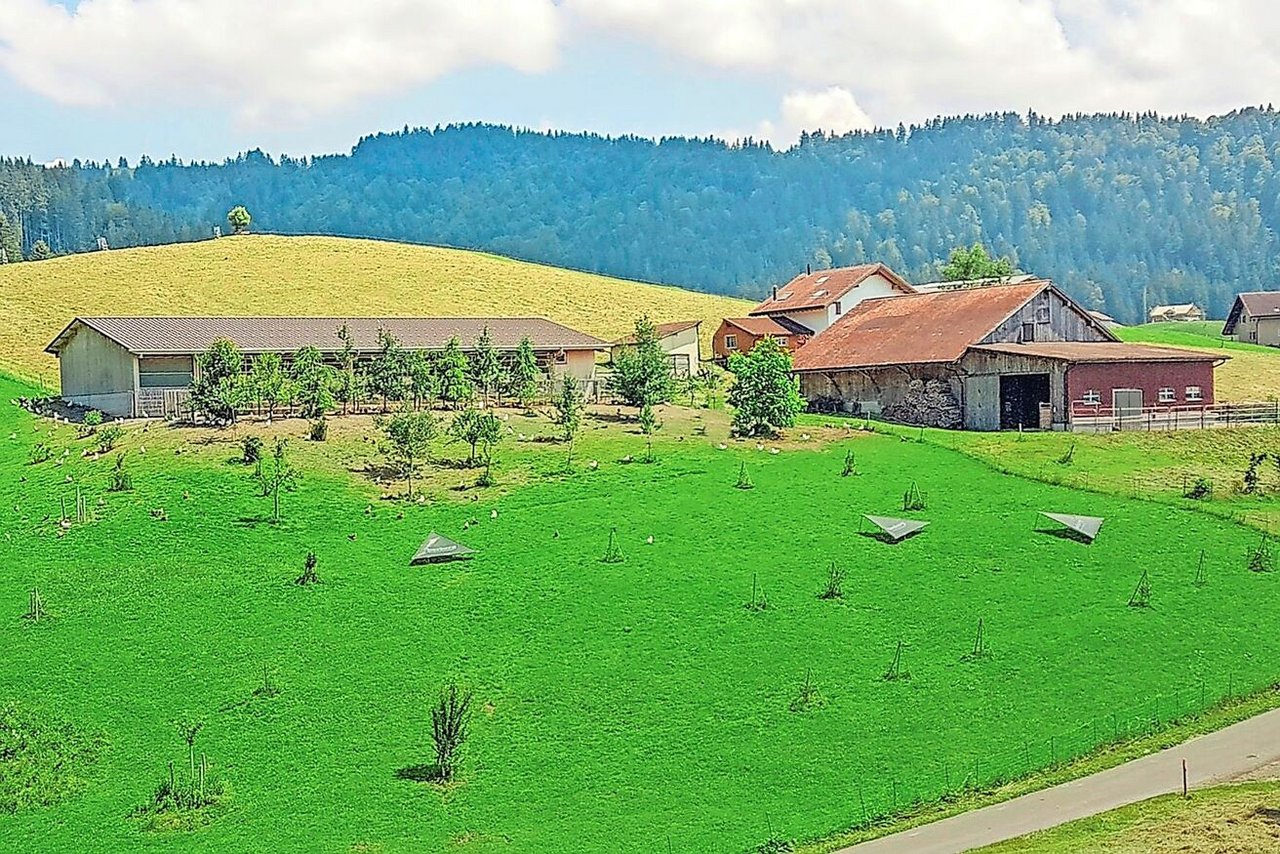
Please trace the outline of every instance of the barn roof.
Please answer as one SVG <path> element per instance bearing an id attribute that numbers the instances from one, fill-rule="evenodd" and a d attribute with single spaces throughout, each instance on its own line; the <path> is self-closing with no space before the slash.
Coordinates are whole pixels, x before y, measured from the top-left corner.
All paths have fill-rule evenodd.
<path id="1" fill-rule="evenodd" d="M 1237 294 L 1223 330 L 1223 335 L 1230 335 L 1235 334 L 1235 329 L 1245 309 L 1251 317 L 1271 317 L 1280 316 L 1280 290 L 1270 292 L 1250 292 Z"/>
<path id="2" fill-rule="evenodd" d="M 972 345 L 980 341 L 1030 300 L 1052 284 L 1042 280 L 1029 283 L 909 295 L 863 301 L 798 350 L 794 358 L 794 369 L 799 372 L 818 371 L 917 363 L 954 362 Z"/>
<path id="3" fill-rule="evenodd" d="M 725 318 L 723 322 L 736 327 L 754 336 L 779 335 L 814 335 L 813 330 L 784 316 L 762 316 L 760 317 Z"/>
<path id="4" fill-rule="evenodd" d="M 778 312 L 791 312 L 823 308 L 839 300 L 872 276 L 878 274 L 886 278 L 896 290 L 904 294 L 910 294 L 915 292 L 913 287 L 884 264 L 875 263 L 816 271 L 796 276 L 785 285 L 775 289 L 774 293 L 751 311 L 750 315 L 766 315 Z"/>
<path id="5" fill-rule="evenodd" d="M 1230 357 L 1223 354 L 1189 349 L 1117 342 L 1029 342 L 1025 343 L 999 343 L 975 345 L 970 349 L 1006 354 L 1023 355 L 1054 360 L 1078 363 L 1146 362 L 1215 362 L 1224 361 Z"/>
<path id="6" fill-rule="evenodd" d="M 659 339 L 678 334 L 685 331 L 698 328 L 701 324 L 701 320 L 685 320 L 654 324 Z M 633 334 L 611 342 L 615 345 L 630 345 L 636 343 L 636 338 Z"/>
<path id="7" fill-rule="evenodd" d="M 82 325 L 93 329 L 137 355 L 201 353 L 219 338 L 233 341 L 243 352 L 291 352 L 305 346 L 314 346 L 325 352 L 335 352 L 342 348 L 336 331 L 346 323 L 358 350 L 376 350 L 379 330 L 389 330 L 407 349 L 440 349 L 454 336 L 467 348 L 488 328 L 495 349 L 512 351 L 526 335 L 539 350 L 599 350 L 607 346 L 599 339 L 543 318 L 313 317 L 247 317 L 113 316 L 109 317 L 76 317 L 45 349 L 56 355 Z"/>

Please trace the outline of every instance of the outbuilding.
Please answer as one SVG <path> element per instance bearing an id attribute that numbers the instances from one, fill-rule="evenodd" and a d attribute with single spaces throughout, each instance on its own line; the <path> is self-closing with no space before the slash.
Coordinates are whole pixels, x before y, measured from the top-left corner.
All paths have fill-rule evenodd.
<path id="1" fill-rule="evenodd" d="M 1238 341 L 1276 347 L 1280 347 L 1280 292 L 1251 292 L 1237 294 L 1221 333 Z"/>
<path id="2" fill-rule="evenodd" d="M 701 321 L 695 320 L 665 322 L 655 325 L 659 346 L 667 356 L 673 375 L 678 377 L 696 375 L 699 369 L 701 359 L 699 339 Z M 635 335 L 631 335 L 611 343 L 611 358 L 616 360 L 618 352 L 627 347 L 634 347 L 636 343 Z"/>
<path id="3" fill-rule="evenodd" d="M 219 339 L 231 340 L 247 356 L 276 352 L 286 357 L 310 345 L 332 359 L 343 349 L 338 333 L 345 325 L 358 352 L 368 357 L 379 348 L 379 332 L 388 331 L 408 350 L 438 351 L 456 338 L 464 351 L 472 349 L 486 328 L 496 351 L 511 354 L 527 336 L 532 343 L 539 362 L 549 377 L 569 375 L 590 386 L 595 382 L 596 354 L 608 348 L 602 340 L 543 318 L 285 317 L 243 317 L 122 316 L 74 318 L 45 349 L 58 358 L 63 400 L 120 417 L 166 416 L 177 414 L 199 369 L 197 357 Z"/>

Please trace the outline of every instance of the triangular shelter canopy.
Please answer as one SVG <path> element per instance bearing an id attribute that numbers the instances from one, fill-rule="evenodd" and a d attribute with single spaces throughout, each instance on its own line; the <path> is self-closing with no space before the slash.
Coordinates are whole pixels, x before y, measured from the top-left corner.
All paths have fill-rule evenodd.
<path id="1" fill-rule="evenodd" d="M 878 527 L 895 542 L 919 531 L 930 523 L 914 520 L 868 515 L 863 516 Z"/>
<path id="2" fill-rule="evenodd" d="M 418 565 L 466 559 L 475 553 L 475 550 L 436 533 L 432 531 L 412 559 L 409 565 Z"/>
<path id="3" fill-rule="evenodd" d="M 1041 511 L 1041 514 L 1065 526 L 1092 541 L 1096 538 L 1104 519 L 1100 517 L 1054 513 Z"/>

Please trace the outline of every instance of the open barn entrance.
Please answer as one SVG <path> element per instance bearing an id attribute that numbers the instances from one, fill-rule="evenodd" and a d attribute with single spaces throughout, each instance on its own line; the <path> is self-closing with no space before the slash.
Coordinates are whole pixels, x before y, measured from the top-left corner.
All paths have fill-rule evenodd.
<path id="1" fill-rule="evenodd" d="M 1050 401 L 1050 379 L 1048 374 L 1000 375 L 1001 429 L 1036 428 L 1040 427 L 1040 405 Z"/>

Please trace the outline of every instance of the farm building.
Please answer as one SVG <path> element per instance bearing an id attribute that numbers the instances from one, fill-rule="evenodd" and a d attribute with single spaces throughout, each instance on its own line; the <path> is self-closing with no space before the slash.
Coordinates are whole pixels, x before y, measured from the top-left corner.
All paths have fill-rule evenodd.
<path id="1" fill-rule="evenodd" d="M 1108 329 L 1113 330 L 1124 326 L 1110 315 L 1100 311 L 1090 309 L 1089 314 L 1102 325 Z"/>
<path id="2" fill-rule="evenodd" d="M 1223 356 L 1189 350 L 1120 343 L 1109 330 L 1047 280 L 1034 280 L 1018 284 L 943 291 L 864 301 L 796 353 L 794 364 L 804 396 L 821 407 L 882 416 L 902 422 L 982 430 L 1019 428 L 1064 429 L 1078 419 L 1139 413 L 1152 407 L 1205 406 L 1213 402 L 1213 369 Z"/>
<path id="3" fill-rule="evenodd" d="M 1148 318 L 1149 322 L 1186 322 L 1201 321 L 1205 319 L 1205 311 L 1193 303 L 1181 304 L 1156 306 L 1150 309 Z"/>
<path id="4" fill-rule="evenodd" d="M 748 314 L 753 317 L 785 318 L 816 335 L 828 328 L 840 317 L 864 300 L 915 293 L 913 287 L 884 264 L 875 263 L 855 266 L 807 272 L 794 278 L 785 285 L 773 289 L 771 295 Z"/>
<path id="5" fill-rule="evenodd" d="M 1280 292 L 1252 292 L 1237 294 L 1223 329 L 1222 335 L 1233 337 L 1238 341 L 1276 347 L 1280 347 Z"/>
<path id="6" fill-rule="evenodd" d="M 408 350 L 442 350 L 453 337 L 468 351 L 487 327 L 496 351 L 513 352 L 525 336 L 531 339 L 539 361 L 549 376 L 568 375 L 589 383 L 595 379 L 596 352 L 608 349 L 603 341 L 543 318 L 467 318 L 213 317 L 168 317 L 76 317 L 45 349 L 59 360 L 62 397 L 67 401 L 121 417 L 170 415 L 176 413 L 199 369 L 196 357 L 218 339 L 231 340 L 248 356 L 274 352 L 287 356 L 306 346 L 313 346 L 332 359 L 342 348 L 337 331 L 346 324 L 357 349 L 367 355 L 377 350 L 380 330 L 393 334 Z"/>
<path id="7" fill-rule="evenodd" d="M 669 359 L 673 375 L 678 376 L 689 376 L 698 373 L 700 360 L 699 336 L 701 321 L 689 320 L 655 324 L 660 347 Z M 615 358 L 622 348 L 635 345 L 636 341 L 634 334 L 610 343 L 611 358 Z"/>
<path id="8" fill-rule="evenodd" d="M 763 338 L 772 337 L 785 349 L 793 353 L 813 336 L 813 331 L 783 316 L 773 317 L 759 317 L 725 318 L 713 336 L 712 345 L 714 361 L 723 365 L 733 353 L 747 353 Z"/>

